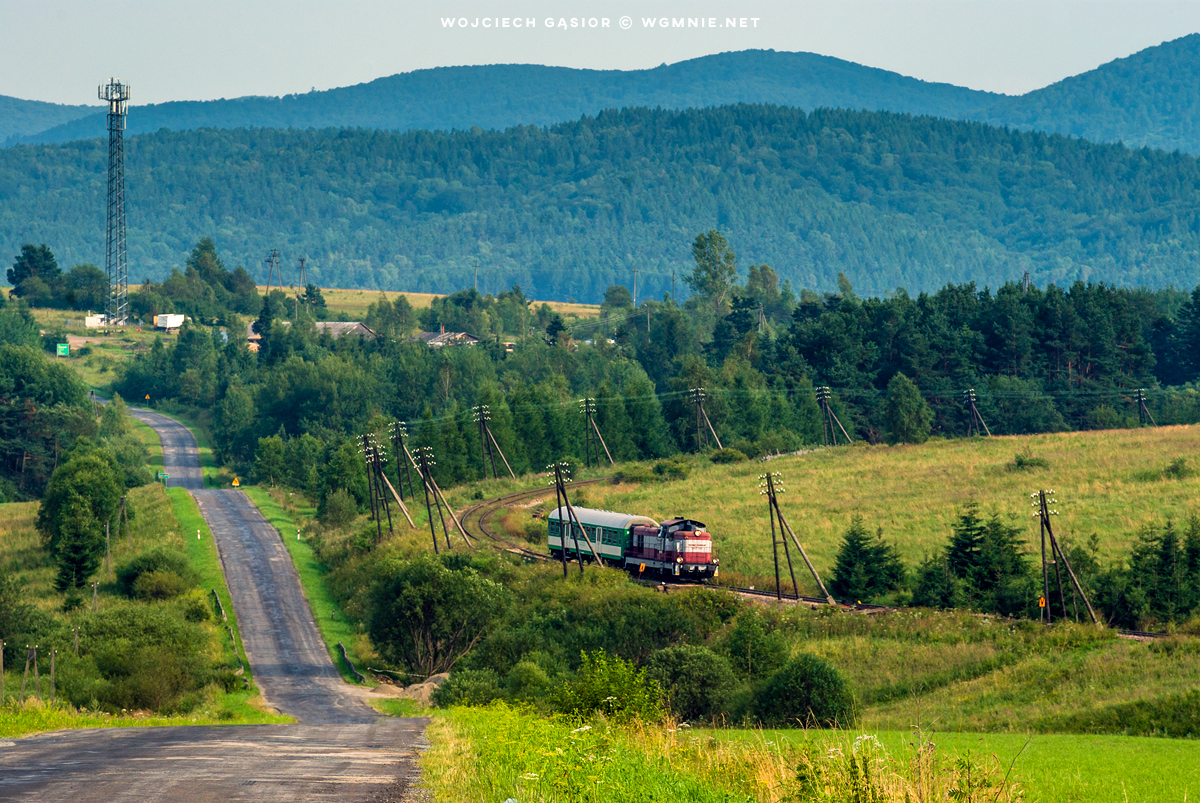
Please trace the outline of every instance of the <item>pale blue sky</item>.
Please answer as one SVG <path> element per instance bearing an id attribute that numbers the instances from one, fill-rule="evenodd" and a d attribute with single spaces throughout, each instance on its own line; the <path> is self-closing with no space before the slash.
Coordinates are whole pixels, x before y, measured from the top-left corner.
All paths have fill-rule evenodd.
<path id="1" fill-rule="evenodd" d="M 1017 94 L 1200 29 L 1200 0 L 791 0 L 787 2 L 696 0 L 580 0 L 567 3 L 524 0 L 473 0 L 424 2 L 271 0 L 74 0 L 0 0 L 0 94 L 65 103 L 94 103 L 96 82 L 113 74 L 132 84 L 135 103 L 290 93 L 348 85 L 425 67 L 512 62 L 609 69 L 644 68 L 715 52 L 753 48 L 818 52 L 924 79 Z M 645 29 L 640 21 L 647 17 L 725 18 L 759 17 L 757 28 Z M 536 18 L 535 28 L 446 29 L 441 17 Z M 609 18 L 610 28 L 560 30 L 545 27 L 546 18 Z M 620 29 L 621 16 L 631 17 L 632 28 Z"/>

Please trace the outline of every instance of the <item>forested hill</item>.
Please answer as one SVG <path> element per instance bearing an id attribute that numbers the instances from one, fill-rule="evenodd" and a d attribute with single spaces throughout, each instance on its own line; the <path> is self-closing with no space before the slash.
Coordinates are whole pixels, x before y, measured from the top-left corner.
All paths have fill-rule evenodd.
<path id="1" fill-rule="evenodd" d="M 205 102 L 185 101 L 133 107 L 128 119 L 130 133 L 236 127 L 299 128 L 351 127 L 402 130 L 502 129 L 518 125 L 549 125 L 616 108 L 641 107 L 675 109 L 745 103 L 768 103 L 810 110 L 823 107 L 891 111 L 984 122 L 1075 136 L 1099 142 L 1113 142 L 1200 154 L 1200 33 L 1155 46 L 1021 96 L 1006 96 L 921 80 L 813 53 L 758 51 L 727 52 L 645 70 L 603 71 L 516 64 L 436 68 L 399 74 L 355 86 L 282 97 L 249 97 Z M 41 104 L 0 97 L 0 143 L 49 143 L 103 136 L 106 129 L 103 111 Z M 3 114 L 11 105 L 19 114 Z"/>
<path id="2" fill-rule="evenodd" d="M 1200 34 L 1194 34 L 1142 51 L 1021 96 L 997 98 L 985 111 L 966 116 L 992 123 L 1066 134 L 1100 142 L 1116 142 L 1200 154 Z"/>
<path id="3" fill-rule="evenodd" d="M 1029 271 L 1036 283 L 1102 280 L 1124 284 L 1193 286 L 1200 253 L 1200 164 L 1192 157 L 950 121 L 881 113 L 736 106 L 705 110 L 625 110 L 552 127 L 454 133 L 351 131 L 210 130 L 142 135 L 128 142 L 129 258 L 131 279 L 166 276 L 199 237 L 212 236 L 231 263 L 243 263 L 261 280 L 261 258 L 269 248 L 279 248 L 287 265 L 308 256 L 311 278 L 324 285 L 448 292 L 469 284 L 478 259 L 481 291 L 493 292 L 517 282 L 535 297 L 596 301 L 612 283 L 628 283 L 637 268 L 641 292 L 659 295 L 670 287 L 672 272 L 692 269 L 690 246 L 696 233 L 716 226 L 729 236 L 743 266 L 764 261 L 795 286 L 832 290 L 841 271 L 862 291 L 877 294 L 902 286 L 915 291 L 968 280 L 995 286 Z M 23 242 L 48 243 L 64 265 L 86 260 L 102 263 L 106 148 L 102 139 L 57 146 L 22 146 L 0 151 L 0 254 L 15 254 Z"/>
<path id="4" fill-rule="evenodd" d="M 338 127 L 402 130 L 503 129 L 518 125 L 549 125 L 616 108 L 639 107 L 677 109 L 742 103 L 771 103 L 810 110 L 821 107 L 895 111 L 958 118 L 1003 96 L 937 83 L 932 83 L 826 56 L 809 53 L 752 50 L 712 55 L 646 70 L 592 70 L 517 64 L 447 67 L 398 74 L 355 86 L 282 97 L 249 97 L 205 102 L 187 101 L 132 107 L 128 120 L 130 133 L 211 128 L 259 127 L 300 129 Z M 102 136 L 106 130 L 103 112 L 50 129 L 25 141 L 47 143 Z"/>
<path id="5" fill-rule="evenodd" d="M 102 111 L 100 107 L 64 105 L 24 99 L 0 95 L 0 144 L 20 139 Z M 91 133 L 87 136 L 99 136 L 105 132 L 104 115 L 100 114 L 100 131 Z"/>

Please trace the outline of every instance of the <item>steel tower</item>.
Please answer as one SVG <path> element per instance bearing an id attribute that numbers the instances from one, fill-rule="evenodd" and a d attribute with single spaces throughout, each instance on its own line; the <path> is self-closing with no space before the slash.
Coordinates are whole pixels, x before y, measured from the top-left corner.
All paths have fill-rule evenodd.
<path id="1" fill-rule="evenodd" d="M 98 87 L 98 98 L 109 103 L 107 122 L 109 143 L 107 202 L 106 269 L 110 289 L 106 307 L 106 320 L 109 325 L 124 325 L 129 316 L 127 255 L 126 246 L 126 218 L 123 135 L 126 125 L 127 106 L 130 96 L 130 87 L 114 78 Z"/>

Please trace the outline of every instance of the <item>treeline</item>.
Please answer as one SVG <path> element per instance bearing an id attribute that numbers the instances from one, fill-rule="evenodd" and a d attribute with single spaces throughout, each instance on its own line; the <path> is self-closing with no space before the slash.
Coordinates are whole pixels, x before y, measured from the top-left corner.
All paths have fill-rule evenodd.
<path id="1" fill-rule="evenodd" d="M 765 262 L 792 285 L 833 291 L 839 271 L 873 295 L 903 287 L 929 291 L 948 282 L 991 284 L 1029 272 L 1036 284 L 1107 280 L 1153 287 L 1190 285 L 1199 244 L 1200 164 L 1187 156 L 901 114 L 743 105 L 680 111 L 637 109 L 608 112 L 547 128 L 395 133 L 359 130 L 212 130 L 144 134 L 128 140 L 129 258 L 134 280 L 163 278 L 183 261 L 198 231 L 210 231 L 220 247 L 264 280 L 261 258 L 279 247 L 290 271 L 296 257 L 309 257 L 310 276 L 319 285 L 447 292 L 470 284 L 478 261 L 482 286 L 493 294 L 517 284 L 534 297 L 598 302 L 609 285 L 627 283 L 637 268 L 642 299 L 671 291 L 671 274 L 690 271 L 685 236 L 718 226 L 755 262 Z M 99 261 L 94 231 L 102 219 L 107 151 L 101 139 L 52 146 L 22 146 L 0 150 L 0 232 L 21 232 L 22 241 L 0 239 L 0 249 L 14 254 L 24 240 L 52 243 L 69 262 Z"/>
<path id="2" fill-rule="evenodd" d="M 946 543 L 910 570 L 902 564 L 896 549 L 883 538 L 882 530 L 874 533 L 856 516 L 843 536 L 828 589 L 840 600 L 887 601 L 933 608 L 961 608 L 1018 618 L 1037 619 L 1045 613 L 1039 610 L 1039 598 L 1045 599 L 1052 620 L 1090 621 L 1086 603 L 1076 594 L 1064 567 L 1050 565 L 1048 572 L 1049 596 L 1045 594 L 1041 563 L 1034 548 L 1025 543 L 1022 531 L 996 514 L 985 518 L 975 505 L 968 505 L 957 517 Z M 1200 617 L 1200 518 L 1194 515 L 1185 522 L 1168 521 L 1141 529 L 1129 553 L 1104 566 L 1100 561 L 1098 539 L 1094 536 L 1086 543 L 1061 541 L 1071 566 L 1097 614 L 1110 626 L 1134 629 L 1164 628 Z"/>
<path id="3" fill-rule="evenodd" d="M 48 358 L 33 318 L 24 303 L 0 298 L 0 503 L 41 498 L 56 471 L 61 471 L 75 459 L 90 454 L 110 468 L 122 488 L 132 488 L 150 481 L 146 464 L 146 449 L 123 422 L 123 407 L 118 405 L 99 417 L 96 403 L 88 398 L 87 389 L 72 369 Z M 76 510 L 73 516 L 82 523 L 82 513 Z M 52 349 L 54 337 L 46 345 Z"/>
<path id="4" fill-rule="evenodd" d="M 1147 408 L 1159 424 L 1200 422 L 1200 397 L 1193 386 L 1200 371 L 1200 292 L 1148 291 L 1078 283 L 1067 289 L 1006 285 L 995 292 L 957 284 L 914 298 L 900 291 L 883 298 L 859 299 L 843 276 L 839 294 L 792 293 L 767 265 L 750 266 L 745 284 L 738 283 L 736 258 L 722 234 L 709 232 L 697 238 L 693 272 L 684 277 L 697 293 L 688 303 L 644 302 L 635 309 L 625 288 L 610 287 L 599 317 L 568 324 L 546 307 L 534 310 L 517 287 L 497 297 L 462 290 L 417 313 L 403 299 L 375 301 L 365 319 L 380 337 L 335 339 L 316 330 L 309 315 L 277 293 L 263 299 L 254 327 L 262 337 L 257 354 L 248 350 L 241 328 L 186 327 L 172 347 L 159 343 L 127 365 L 115 387 L 127 397 L 169 400 L 211 409 L 219 457 L 270 482 L 296 485 L 322 500 L 340 488 L 365 503 L 367 491 L 355 438 L 397 420 L 407 421 L 414 444 L 434 447 L 438 481 L 448 485 L 481 478 L 483 458 L 472 408 L 488 405 L 493 433 L 515 471 L 539 470 L 552 460 L 584 454 L 579 398 L 595 398 L 597 423 L 617 461 L 654 459 L 706 448 L 704 430 L 698 431 L 691 389 L 705 388 L 705 409 L 724 445 L 749 456 L 793 450 L 824 440 L 815 387 L 832 387 L 832 408 L 853 438 L 897 443 L 968 434 L 969 416 L 961 391 L 975 388 L 978 408 L 992 432 L 1008 434 L 1132 426 L 1140 422 L 1134 392 L 1146 387 Z M 431 348 L 413 336 L 418 327 L 435 330 L 444 324 L 448 331 L 477 326 L 478 346 Z M 212 249 L 206 241 L 193 252 L 194 261 Z"/>

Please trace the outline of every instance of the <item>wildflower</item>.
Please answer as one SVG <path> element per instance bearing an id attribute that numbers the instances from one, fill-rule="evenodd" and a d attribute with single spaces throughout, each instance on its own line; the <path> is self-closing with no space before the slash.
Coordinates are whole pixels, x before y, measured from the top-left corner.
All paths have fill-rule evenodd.
<path id="1" fill-rule="evenodd" d="M 519 777 L 524 780 L 537 780 L 540 776 L 536 773 L 531 772 L 520 775 Z M 504 803 L 508 803 L 507 801 Z"/>
<path id="2" fill-rule="evenodd" d="M 570 732 L 573 734 L 585 732 L 591 730 L 591 725 L 585 725 Z"/>

